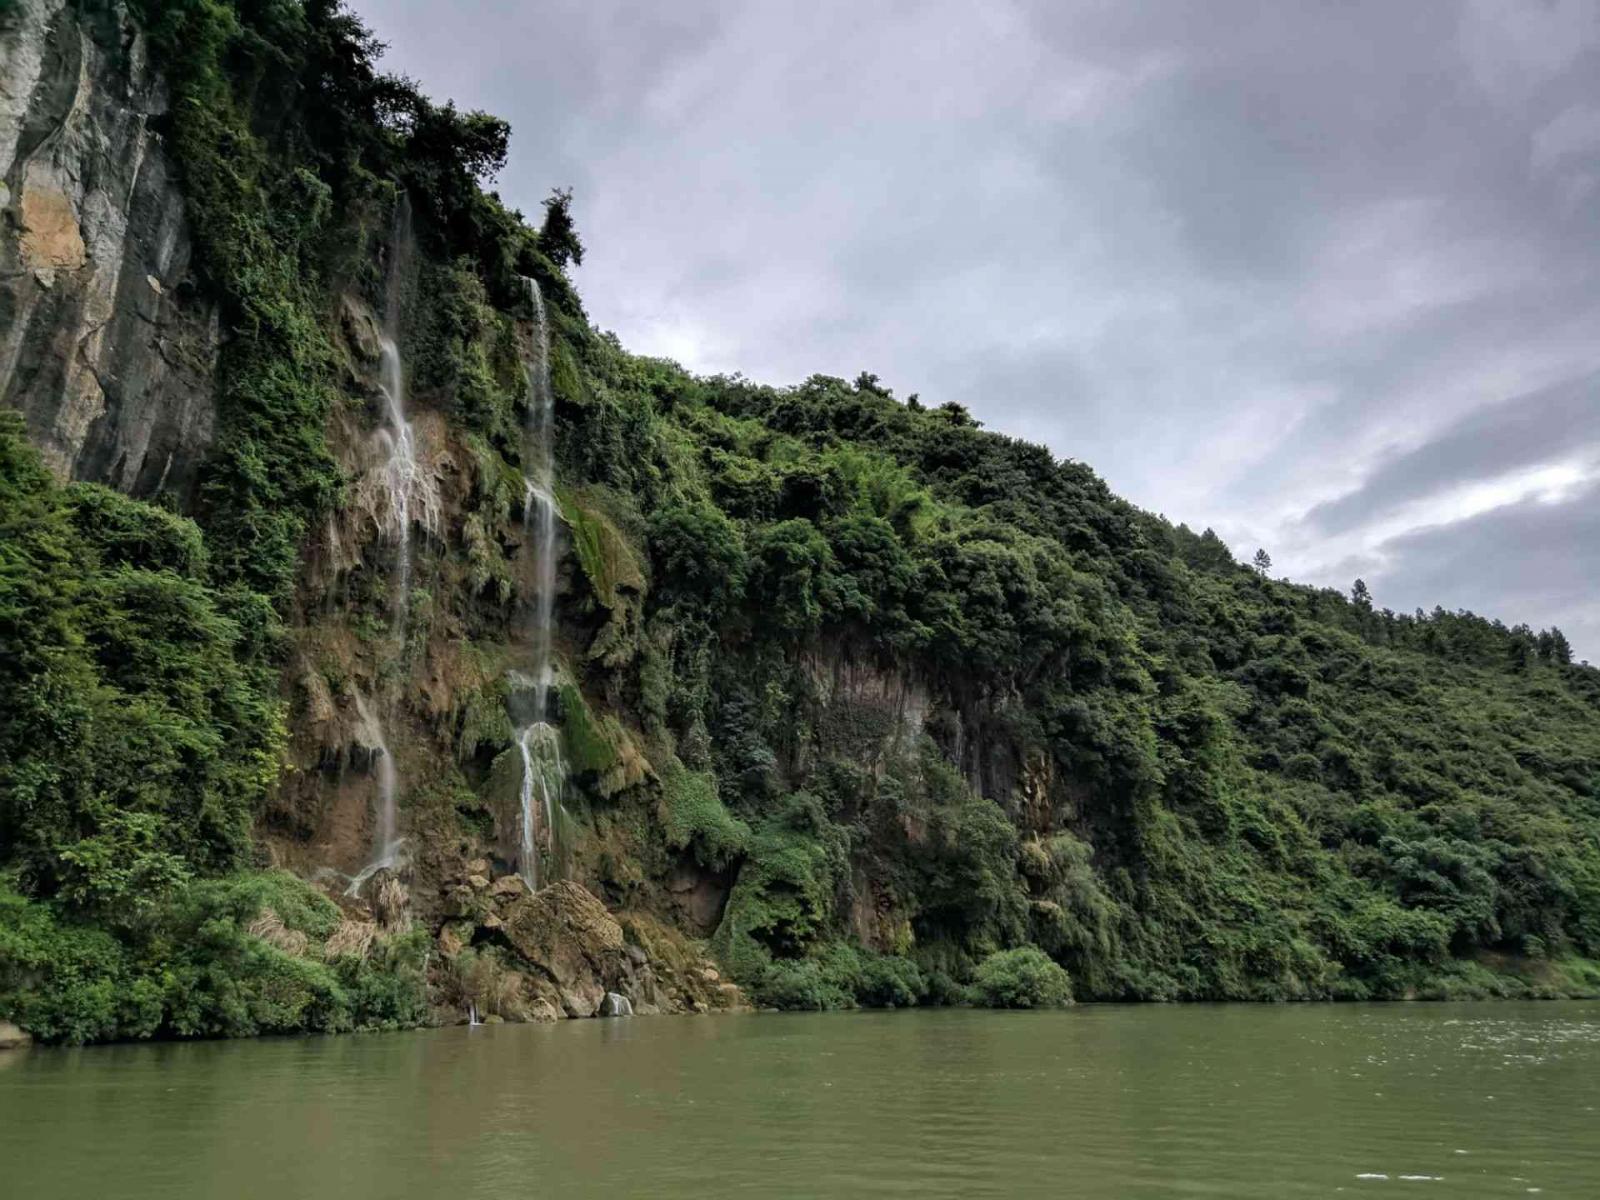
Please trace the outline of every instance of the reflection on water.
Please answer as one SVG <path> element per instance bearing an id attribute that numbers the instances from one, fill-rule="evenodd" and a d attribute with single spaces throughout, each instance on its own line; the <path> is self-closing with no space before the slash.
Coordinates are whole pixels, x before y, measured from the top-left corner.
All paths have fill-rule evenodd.
<path id="1" fill-rule="evenodd" d="M 1086 1007 L 1055 1014 L 948 1012 L 635 1019 L 336 1038 L 30 1051 L 0 1058 L 0 1192 L 21 1197 L 437 1197 L 831 1195 L 1129 1197 L 1431 1194 L 1438 1196 L 1600 1196 L 1600 1004 Z"/>

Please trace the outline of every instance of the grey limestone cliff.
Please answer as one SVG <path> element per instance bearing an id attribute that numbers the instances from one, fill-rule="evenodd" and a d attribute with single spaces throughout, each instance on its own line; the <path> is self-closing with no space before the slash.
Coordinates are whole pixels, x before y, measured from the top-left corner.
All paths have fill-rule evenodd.
<path id="1" fill-rule="evenodd" d="M 18 0 L 0 19 L 0 402 L 23 412 L 32 438 L 61 477 L 99 481 L 145 498 L 166 490 L 187 501 L 212 434 L 219 321 L 191 276 L 191 244 L 181 195 L 158 129 L 167 98 L 147 62 L 145 46 L 120 5 L 79 0 Z"/>

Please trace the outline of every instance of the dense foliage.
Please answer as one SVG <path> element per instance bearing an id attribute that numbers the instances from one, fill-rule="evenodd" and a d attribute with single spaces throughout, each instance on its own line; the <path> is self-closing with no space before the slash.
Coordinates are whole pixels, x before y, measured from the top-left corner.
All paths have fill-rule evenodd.
<path id="1" fill-rule="evenodd" d="M 1600 984 L 1600 672 L 1573 662 L 1565 637 L 1459 613 L 1379 611 L 1360 580 L 1349 595 L 1272 580 L 1266 553 L 1243 567 L 1215 535 L 1173 525 L 1116 499 L 1088 467 L 982 428 L 962 406 L 902 402 L 872 374 L 774 388 L 633 356 L 590 326 L 564 271 L 585 255 L 567 192 L 553 194 L 536 231 L 481 186 L 506 159 L 509 130 L 495 118 L 436 105 L 374 66 L 378 45 L 334 0 L 142 0 L 137 5 L 174 94 L 163 130 L 181 170 L 203 278 L 226 321 L 217 443 L 193 514 L 49 479 L 12 420 L 0 422 L 0 1006 L 47 1039 L 216 1034 L 408 1024 L 424 1019 L 422 934 L 352 941 L 333 905 L 283 873 L 257 871 L 250 838 L 280 786 L 292 709 L 281 670 L 311 611 L 345 607 L 347 628 L 376 641 L 389 635 L 382 577 L 353 575 L 337 595 L 306 595 L 307 534 L 350 500 L 329 431 L 362 415 L 336 363 L 338 298 L 376 292 L 400 196 L 409 198 L 421 251 L 407 353 L 417 396 L 442 414 L 466 488 L 450 534 L 419 547 L 411 641 L 444 640 L 470 664 L 510 661 L 527 399 L 515 328 L 530 316 L 523 275 L 538 280 L 549 310 L 561 504 L 571 550 L 563 616 L 563 715 L 587 880 L 618 907 L 671 909 L 669 877 L 717 895 L 708 941 L 722 964 L 763 1003 L 810 1008 L 961 1002 L 1047 1007 L 1071 1000 L 1573 994 Z M 484 667 L 476 691 L 438 701 L 430 831 L 448 840 L 493 833 L 485 794 L 516 760 L 501 687 Z M 477 947 L 453 966 L 460 977 L 498 970 L 492 948 Z"/>

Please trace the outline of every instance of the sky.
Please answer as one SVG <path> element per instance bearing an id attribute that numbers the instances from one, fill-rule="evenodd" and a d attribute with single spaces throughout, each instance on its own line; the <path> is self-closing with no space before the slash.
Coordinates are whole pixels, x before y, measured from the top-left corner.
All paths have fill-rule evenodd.
<path id="1" fill-rule="evenodd" d="M 964 403 L 982 423 L 1087 463 L 1133 503 L 1221 535 L 1243 560 L 1265 546 L 1278 576 L 1343 588 L 1364 577 L 1380 607 L 1460 609 L 1567 632 L 1579 656 L 1600 662 L 1600 10 L 1598 0 L 961 0 L 677 0 L 668 3 L 355 0 L 389 50 L 383 65 L 414 78 L 435 98 L 497 113 L 513 123 L 511 159 L 493 186 L 531 216 L 552 187 L 570 187 L 587 258 L 574 274 L 592 319 L 634 351 L 777 384 L 871 371 L 900 395 Z"/>

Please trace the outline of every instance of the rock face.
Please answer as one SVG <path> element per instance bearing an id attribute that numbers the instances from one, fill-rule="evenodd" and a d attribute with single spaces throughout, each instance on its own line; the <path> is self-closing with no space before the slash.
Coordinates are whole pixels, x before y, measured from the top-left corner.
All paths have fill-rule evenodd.
<path id="1" fill-rule="evenodd" d="M 84 7 L 64 0 L 19 0 L 0 19 L 0 205 L 6 216 L 0 236 L 0 402 L 23 412 L 31 438 L 60 477 L 102 482 L 142 498 L 169 490 L 185 503 L 192 494 L 199 464 L 213 438 L 219 325 L 216 309 L 202 298 L 191 277 L 191 241 L 172 164 L 152 126 L 166 110 L 166 95 L 147 62 L 145 44 L 120 3 Z"/>
<path id="2" fill-rule="evenodd" d="M 519 955 L 554 981 L 564 1008 L 570 1016 L 589 1017 L 598 1012 L 609 990 L 621 983 L 630 959 L 624 954 L 623 930 L 594 895 L 575 883 L 561 880 L 513 903 L 505 911 L 504 935 Z"/>
<path id="3" fill-rule="evenodd" d="M 31 1036 L 16 1025 L 7 1021 L 0 1021 L 0 1051 L 20 1048 L 29 1045 L 32 1040 Z"/>

